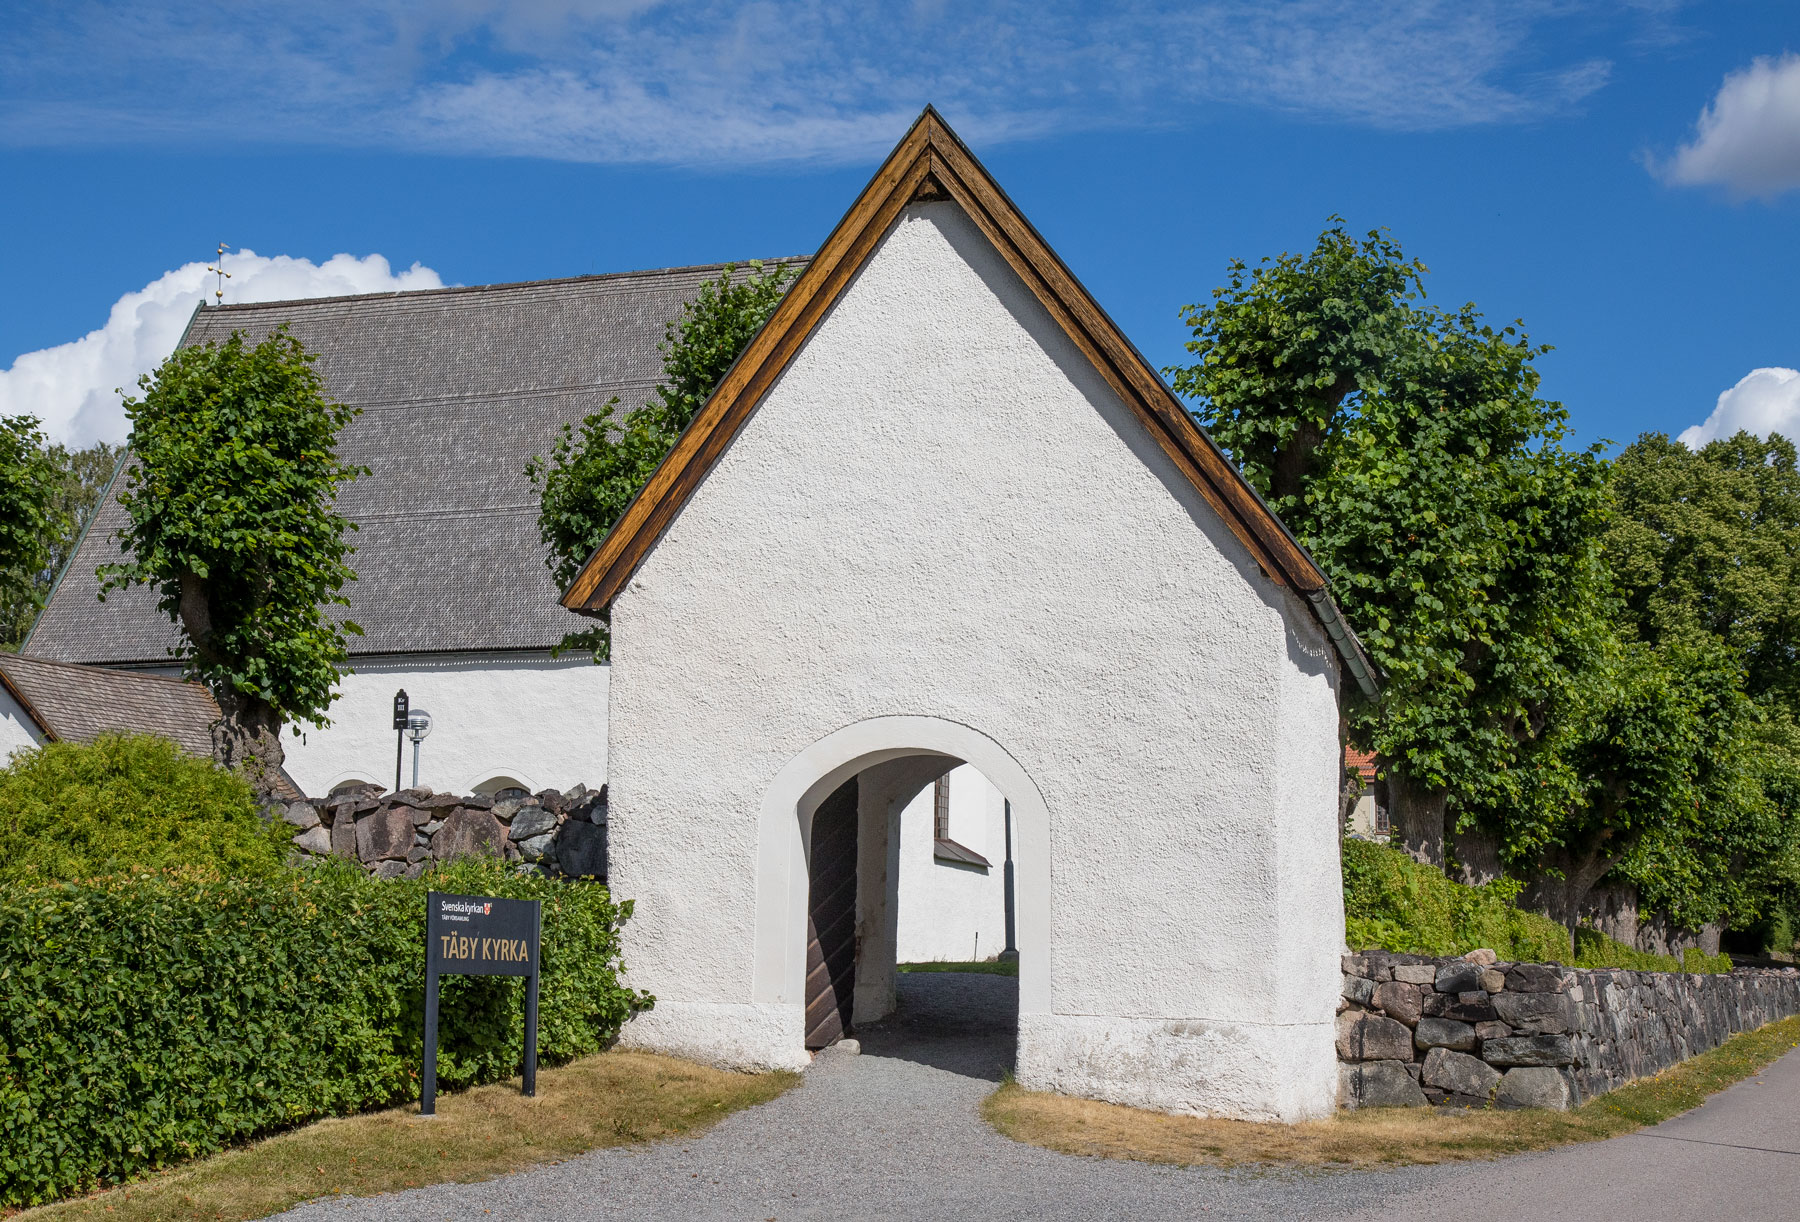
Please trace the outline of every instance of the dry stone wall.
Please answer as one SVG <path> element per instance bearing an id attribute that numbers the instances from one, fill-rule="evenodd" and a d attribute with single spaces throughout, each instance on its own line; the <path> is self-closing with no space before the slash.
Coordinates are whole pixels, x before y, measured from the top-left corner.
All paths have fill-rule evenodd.
<path id="1" fill-rule="evenodd" d="M 388 793 L 373 785 L 340 789 L 325 799 L 288 804 L 281 817 L 301 829 L 293 842 L 303 861 L 337 857 L 352 860 L 379 877 L 418 877 L 431 862 L 476 855 L 498 857 L 554 877 L 607 879 L 607 802 L 605 785 L 595 791 L 579 785 L 567 793 L 549 789 L 536 794 L 510 788 L 491 797 L 438 794 L 425 787 Z"/>
<path id="2" fill-rule="evenodd" d="M 1345 955 L 1337 1031 L 1341 1106 L 1487 1106 L 1567 1108 L 1717 1046 L 1733 1035 L 1800 1012 L 1800 970 L 1743 970 L 1720 975 L 1569 969 L 1554 965 L 1501 963 L 1490 950 L 1479 950 L 1457 960 L 1374 952 Z"/>

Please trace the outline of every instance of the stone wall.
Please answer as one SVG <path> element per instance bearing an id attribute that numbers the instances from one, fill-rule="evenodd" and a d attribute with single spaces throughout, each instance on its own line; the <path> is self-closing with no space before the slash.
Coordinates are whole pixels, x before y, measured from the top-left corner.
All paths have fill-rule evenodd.
<path id="1" fill-rule="evenodd" d="M 1721 975 L 1568 969 L 1556 965 L 1496 963 L 1494 952 L 1480 949 L 1461 959 L 1437 959 L 1372 951 L 1344 956 L 1337 1031 L 1341 1106 L 1483 1106 L 1568 1108 L 1717 1046 L 1731 1036 L 1800 1013 L 1800 970 L 1743 970 Z"/>
<path id="2" fill-rule="evenodd" d="M 293 842 L 303 861 L 335 856 L 355 861 L 379 877 L 418 877 L 430 862 L 472 855 L 495 856 L 556 877 L 607 877 L 607 799 L 605 786 L 593 791 L 579 784 L 567 793 L 548 789 L 533 795 L 517 789 L 503 790 L 491 797 L 438 794 L 425 787 L 387 793 L 372 785 L 339 789 L 324 799 L 291 803 L 281 816 L 301 829 Z"/>

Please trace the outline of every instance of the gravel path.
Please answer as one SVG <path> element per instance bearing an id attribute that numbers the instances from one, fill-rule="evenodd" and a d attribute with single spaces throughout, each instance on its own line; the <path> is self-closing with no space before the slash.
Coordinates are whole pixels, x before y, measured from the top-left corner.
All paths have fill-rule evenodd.
<path id="1" fill-rule="evenodd" d="M 761 1107 L 732 1115 L 696 1141 L 605 1150 L 482 1184 L 438 1186 L 364 1200 L 315 1201 L 280 1216 L 293 1222 L 345 1219 L 403 1220 L 744 1219 L 1096 1219 L 1146 1218 L 1321 1219 L 1356 1215 L 1382 1222 L 1479 1214 L 1487 1222 L 1547 1218 L 1784 1216 L 1781 1208 L 1755 1210 L 1753 1202 L 1772 1198 L 1758 1178 L 1778 1158 L 1791 1168 L 1775 1181 L 1789 1194 L 1800 1190 L 1800 1156 L 1716 1148 L 1706 1129 L 1691 1129 L 1681 1142 L 1653 1134 L 1489 1164 L 1370 1173 L 1234 1171 L 1172 1168 L 1071 1157 L 1010 1141 L 981 1122 L 976 1108 L 1012 1060 L 1016 980 L 967 974 L 903 974 L 897 1018 L 862 1033 L 862 1055 L 833 1050 L 820 1055 L 799 1088 Z M 1669 1205 L 1705 1190 L 1710 1206 L 1668 1212 L 1618 1211 L 1598 1186 L 1652 1173 L 1673 1166 L 1689 1177 L 1690 1193 L 1647 1198 Z M 1758 1105 L 1777 1096 L 1752 1078 L 1672 1126 L 1715 1112 L 1743 1131 Z M 1760 1143 L 1800 1152 L 1800 1061 L 1791 1057 L 1763 1075 L 1774 1081 L 1781 1071 L 1788 1121 L 1780 1140 Z M 1742 1155 L 1749 1186 L 1721 1182 L 1719 1156 Z M 1720 1193 L 1742 1192 L 1753 1212 L 1725 1211 Z"/>

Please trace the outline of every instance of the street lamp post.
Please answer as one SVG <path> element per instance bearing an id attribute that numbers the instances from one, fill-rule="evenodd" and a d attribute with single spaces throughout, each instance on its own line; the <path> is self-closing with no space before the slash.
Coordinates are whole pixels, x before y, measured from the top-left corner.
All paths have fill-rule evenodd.
<path id="1" fill-rule="evenodd" d="M 420 744 L 429 733 L 432 726 L 432 716 L 423 709 L 411 709 L 407 717 L 407 736 L 413 744 L 412 787 L 416 789 L 419 783 Z"/>

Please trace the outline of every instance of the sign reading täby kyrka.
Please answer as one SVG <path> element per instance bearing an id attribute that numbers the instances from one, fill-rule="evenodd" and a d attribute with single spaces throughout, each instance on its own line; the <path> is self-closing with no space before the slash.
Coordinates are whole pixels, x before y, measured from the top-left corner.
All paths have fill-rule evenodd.
<path id="1" fill-rule="evenodd" d="M 539 976 L 541 904 L 537 901 L 428 892 L 426 1001 L 421 1115 L 435 1115 L 439 987 L 441 974 L 512 975 L 527 977 L 524 1022 L 523 1095 L 534 1097 Z"/>

